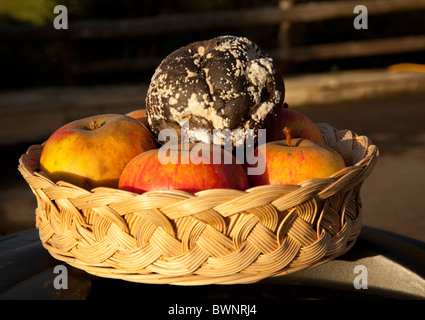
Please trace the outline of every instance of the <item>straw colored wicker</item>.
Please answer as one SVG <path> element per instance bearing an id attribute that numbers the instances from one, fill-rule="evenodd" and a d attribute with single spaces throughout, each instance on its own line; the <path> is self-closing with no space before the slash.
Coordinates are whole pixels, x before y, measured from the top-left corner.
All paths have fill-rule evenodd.
<path id="1" fill-rule="evenodd" d="M 327 179 L 312 179 L 295 186 L 284 186 L 270 185 L 252 188 L 244 191 L 232 190 L 205 190 L 194 195 L 180 191 L 149 192 L 141 195 L 115 189 L 101 188 L 88 191 L 65 182 L 54 183 L 39 171 L 39 161 L 42 145 L 32 145 L 20 159 L 19 169 L 37 198 L 36 223 L 42 243 L 53 257 L 94 275 L 144 283 L 162 283 L 184 285 L 252 283 L 268 277 L 281 275 L 316 266 L 340 256 L 352 247 L 360 232 L 362 225 L 362 208 L 360 193 L 361 185 L 371 172 L 380 152 L 367 136 L 360 136 L 348 130 L 338 130 L 327 124 L 318 124 L 327 145 L 339 152 L 345 160 L 347 167 Z"/>

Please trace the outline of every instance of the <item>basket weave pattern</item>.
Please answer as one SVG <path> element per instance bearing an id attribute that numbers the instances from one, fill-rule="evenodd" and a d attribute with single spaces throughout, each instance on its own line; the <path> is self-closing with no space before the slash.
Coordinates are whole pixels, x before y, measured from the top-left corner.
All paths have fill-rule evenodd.
<path id="1" fill-rule="evenodd" d="M 244 191 L 215 189 L 192 194 L 176 190 L 146 193 L 141 195 L 110 188 L 97 188 L 89 192 L 66 182 L 54 183 L 39 171 L 39 161 L 43 145 L 32 145 L 19 161 L 19 170 L 37 198 L 36 223 L 43 246 L 57 259 L 97 276 L 117 278 L 135 282 L 190 285 L 250 283 L 269 277 L 281 275 L 316 266 L 340 256 L 352 247 L 360 232 L 362 225 L 362 206 L 360 196 L 361 186 L 372 170 L 380 152 L 366 136 L 360 136 L 348 130 L 338 130 L 327 124 L 318 124 L 326 144 L 341 154 L 347 167 L 326 179 L 310 179 L 296 186 L 269 185 L 252 188 Z"/>

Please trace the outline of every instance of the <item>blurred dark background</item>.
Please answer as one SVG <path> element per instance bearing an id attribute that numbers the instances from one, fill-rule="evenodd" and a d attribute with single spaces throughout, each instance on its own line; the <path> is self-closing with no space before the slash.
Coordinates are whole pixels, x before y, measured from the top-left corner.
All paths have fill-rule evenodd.
<path id="1" fill-rule="evenodd" d="M 425 188 L 424 178 L 425 142 L 425 0 L 377 0 L 361 1 L 327 0 L 305 1 L 291 0 L 144 0 L 1 0 L 0 5 L 0 137 L 2 175 L 0 179 L 0 236 L 34 227 L 35 198 L 17 170 L 18 159 L 30 145 L 44 141 L 53 130 L 74 119 L 103 112 L 128 112 L 134 109 L 143 108 L 147 87 L 156 67 L 165 56 L 188 43 L 226 34 L 244 36 L 252 40 L 271 55 L 279 65 L 285 80 L 287 101 L 291 107 L 299 109 L 317 122 L 327 122 L 338 128 L 347 128 L 370 137 L 381 148 L 381 157 L 376 169 L 364 186 L 365 224 L 391 231 L 425 241 L 425 198 L 421 193 Z M 68 30 L 55 30 L 52 22 L 59 15 L 52 13 L 56 5 L 65 5 L 68 11 Z M 355 5 L 365 5 L 368 10 L 368 29 L 354 29 L 353 20 L 359 14 L 353 13 Z"/>
<path id="2" fill-rule="evenodd" d="M 348 12 L 336 14 L 331 18 L 320 19 L 296 18 L 290 24 L 278 23 L 272 14 L 268 20 L 261 15 L 255 16 L 255 10 L 278 8 L 280 3 L 287 6 L 312 4 L 353 3 L 353 1 L 326 1 L 234 0 L 230 1 L 196 0 L 179 0 L 147 1 L 127 0 L 121 1 L 103 0 L 2 0 L 0 6 L 1 45 L 0 50 L 1 90 L 38 86 L 85 85 L 148 82 L 158 62 L 174 50 L 191 42 L 226 34 L 246 36 L 268 51 L 276 59 L 285 75 L 364 68 L 385 68 L 400 61 L 424 63 L 423 49 L 418 51 L 412 42 L 407 49 L 405 43 L 400 43 L 399 48 L 378 49 L 382 44 L 376 40 L 421 36 L 425 35 L 425 9 L 397 10 L 384 14 L 368 15 L 368 30 L 358 30 L 353 27 L 354 14 L 352 9 Z M 298 53 L 297 49 L 309 46 L 371 40 L 370 46 L 377 47 L 376 53 L 365 56 L 360 52 L 354 55 L 347 51 L 345 56 L 332 55 L 332 47 L 328 48 L 324 58 L 291 54 L 291 49 Z M 55 30 L 51 23 L 57 15 L 52 12 L 56 5 L 65 5 L 68 10 L 68 30 Z M 248 22 L 236 16 L 235 20 L 226 16 L 220 21 L 220 15 L 229 11 L 247 11 Z M 150 19 L 151 24 L 133 24 L 143 18 Z M 164 22 L 174 22 L 168 29 L 158 18 L 165 17 Z M 319 6 L 318 11 L 329 9 Z M 116 32 L 121 27 L 123 32 Z"/>

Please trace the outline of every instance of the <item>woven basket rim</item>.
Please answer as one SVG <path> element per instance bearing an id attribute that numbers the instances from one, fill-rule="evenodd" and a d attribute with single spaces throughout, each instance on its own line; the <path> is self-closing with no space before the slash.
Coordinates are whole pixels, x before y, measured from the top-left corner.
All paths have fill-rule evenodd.
<path id="1" fill-rule="evenodd" d="M 327 145 L 341 154 L 347 166 L 327 179 L 309 179 L 295 186 L 269 185 L 253 187 L 243 191 L 230 189 L 214 189 L 201 191 L 194 194 L 178 190 L 151 191 L 141 194 L 111 188 L 99 187 L 92 190 L 86 190 L 69 183 L 60 181 L 55 183 L 38 170 L 42 144 L 30 146 L 25 154 L 20 157 L 18 168 L 37 198 L 36 223 L 43 245 L 53 257 L 98 276 L 117 278 L 134 282 L 188 285 L 250 283 L 269 277 L 287 274 L 316 266 L 341 255 L 351 248 L 358 236 L 362 223 L 361 202 L 359 192 L 362 184 L 372 171 L 379 155 L 379 150 L 368 137 L 359 135 L 349 130 L 339 130 L 326 123 L 317 123 Z"/>

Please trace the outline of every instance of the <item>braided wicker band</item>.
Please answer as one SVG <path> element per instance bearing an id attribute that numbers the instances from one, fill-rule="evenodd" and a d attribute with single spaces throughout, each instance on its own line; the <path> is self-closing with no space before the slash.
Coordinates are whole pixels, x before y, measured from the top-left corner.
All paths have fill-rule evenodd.
<path id="1" fill-rule="evenodd" d="M 326 179 L 310 179 L 296 186 L 268 185 L 252 188 L 245 191 L 214 189 L 192 194 L 176 190 L 146 193 L 141 195 L 110 188 L 99 188 L 89 191 L 65 182 L 54 183 L 39 171 L 39 162 L 42 145 L 32 145 L 19 161 L 19 170 L 31 188 L 37 199 L 36 224 L 43 245 L 53 257 L 94 275 L 144 283 L 191 285 L 250 283 L 269 277 L 283 275 L 318 265 L 331 260 L 343 254 L 352 247 L 360 232 L 362 225 L 360 190 L 363 182 L 371 172 L 379 155 L 379 149 L 365 136 L 359 136 L 348 130 L 337 130 L 327 124 L 318 124 L 326 144 L 341 154 L 347 167 Z"/>

